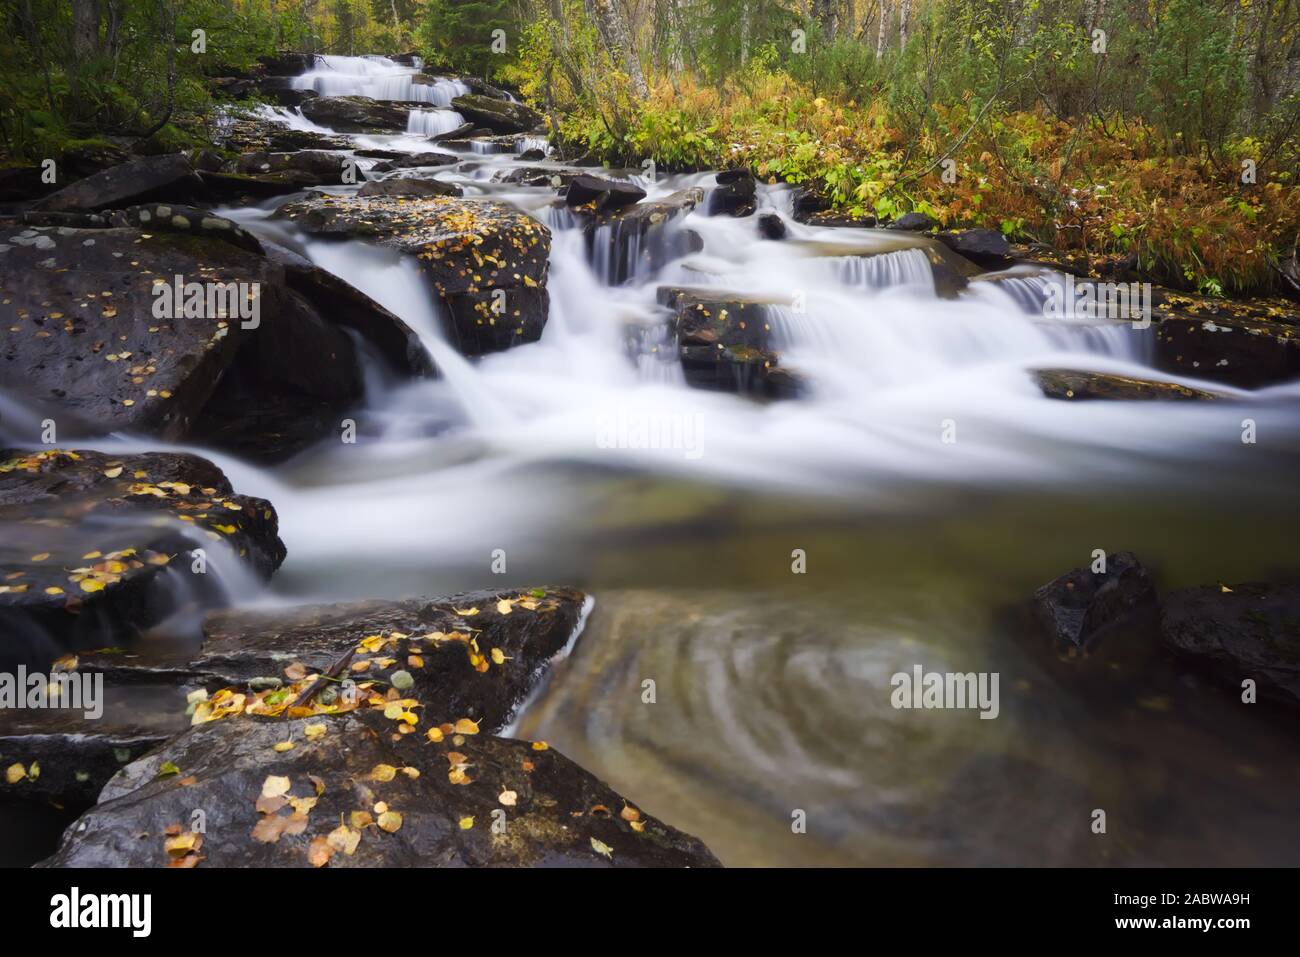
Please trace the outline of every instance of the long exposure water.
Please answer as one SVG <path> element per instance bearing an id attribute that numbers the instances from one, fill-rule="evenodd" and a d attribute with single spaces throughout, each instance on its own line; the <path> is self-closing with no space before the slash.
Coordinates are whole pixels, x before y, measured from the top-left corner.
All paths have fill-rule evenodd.
<path id="1" fill-rule="evenodd" d="M 1277 387 L 1218 403 L 1067 403 L 1043 397 L 1029 370 L 1066 367 L 1169 380 L 1150 366 L 1152 331 L 1127 324 L 1045 320 L 1037 297 L 1050 276 L 981 277 L 952 297 L 937 293 L 924 238 L 882 230 L 810 227 L 793 221 L 788 187 L 761 184 L 753 217 L 706 216 L 707 203 L 663 228 L 695 230 L 703 248 L 650 270 L 636 248 L 599 233 L 589 251 L 580 227 L 554 207 L 555 189 L 497 182 L 503 169 L 564 164 L 463 151 L 457 164 L 405 173 L 458 183 L 468 198 L 504 201 L 551 225 L 550 316 L 541 341 L 468 362 L 444 340 L 437 305 L 414 260 L 361 242 L 312 239 L 271 214 L 282 201 L 220 211 L 261 236 L 297 250 L 403 317 L 420 335 L 439 366 L 439 378 L 402 385 L 372 373 L 355 446 L 328 440 L 282 466 L 265 469 L 204 448 L 239 490 L 274 502 L 289 557 L 266 593 L 238 593 L 237 602 L 263 604 L 442 594 L 461 589 L 546 582 L 584 587 L 597 601 L 583 636 L 516 724 L 518 735 L 546 739 L 664 820 L 700 836 L 727 864 L 1292 864 L 1300 835 L 1295 738 L 1162 658 L 1151 622 L 1138 622 L 1102 659 L 1061 664 L 1004 613 L 1045 581 L 1088 561 L 1094 548 L 1135 550 L 1165 588 L 1297 575 L 1298 386 Z M 773 403 L 688 387 L 674 361 L 657 292 L 664 285 L 707 287 L 764 301 L 783 363 L 808 381 L 807 395 Z M 890 675 L 919 664 L 927 670 L 1000 672 L 1003 702 L 997 721 L 968 712 L 902 712 L 890 706 Z M 326 57 L 297 83 L 326 95 L 356 94 L 447 107 L 460 85 L 412 83 L 416 70 L 379 58 Z M 394 136 L 354 136 L 357 147 L 427 152 L 427 135 L 462 123 L 450 110 Z M 690 438 L 670 448 L 610 448 L 609 430 L 668 423 Z M 634 178 L 654 200 L 686 187 L 714 188 L 713 174 Z M 756 214 L 777 214 L 789 232 L 781 242 L 759 238 Z M 266 115 L 303 129 L 319 128 L 283 107 Z M 1095 808 L 1107 810 L 1107 835 L 1088 829 Z M 1242 443 L 1245 418 L 1255 420 L 1258 442 Z M 492 574 L 496 550 L 507 556 L 507 574 Z M 159 445 L 121 436 L 113 447 Z"/>

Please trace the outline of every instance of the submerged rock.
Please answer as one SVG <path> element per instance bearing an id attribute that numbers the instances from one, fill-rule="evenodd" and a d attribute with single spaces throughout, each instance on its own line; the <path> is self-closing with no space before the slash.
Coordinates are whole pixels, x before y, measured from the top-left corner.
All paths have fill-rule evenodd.
<path id="1" fill-rule="evenodd" d="M 507 134 L 529 132 L 542 124 L 543 116 L 525 105 L 479 94 L 472 93 L 454 97 L 450 107 L 470 120 L 495 132 Z"/>
<path id="2" fill-rule="evenodd" d="M 1091 400 L 1176 401 L 1211 401 L 1226 398 L 1222 395 L 1173 383 L 1147 379 L 1138 379 L 1111 374 L 1063 369 L 1043 369 L 1032 373 L 1043 394 L 1049 398 L 1073 401 Z"/>
<path id="3" fill-rule="evenodd" d="M 1132 552 L 1120 552 L 1107 556 L 1104 572 L 1096 573 L 1088 567 L 1075 569 L 1037 589 L 1032 602 L 1032 610 L 1041 628 L 1054 639 L 1060 649 L 1071 655 L 1085 652 L 1104 631 L 1144 606 L 1154 607 L 1156 592 L 1148 574 Z"/>
<path id="4" fill-rule="evenodd" d="M 1168 593 L 1161 605 L 1161 632 L 1164 645 L 1180 656 L 1202 666 L 1224 684 L 1241 694 L 1244 680 L 1254 681 L 1260 698 L 1300 706 L 1300 584 L 1248 583 L 1187 588 Z"/>
<path id="5" fill-rule="evenodd" d="M 159 453 L 116 455 L 86 450 L 0 451 L 0 528 L 0 664 L 10 670 L 20 662 L 41 668 L 65 651 L 129 643 L 139 631 L 175 612 L 178 601 L 217 598 L 219 575 L 198 574 L 193 573 L 193 551 L 197 548 L 231 556 L 260 578 L 268 578 L 286 556 L 272 505 L 264 500 L 235 494 L 223 473 L 210 462 L 189 454 Z"/>
<path id="6" fill-rule="evenodd" d="M 549 300 L 545 287 L 550 244 L 550 230 L 532 218 L 502 203 L 441 197 L 412 200 L 402 198 L 321 196 L 286 204 L 276 215 L 295 220 L 304 231 L 317 235 L 368 239 L 416 256 L 445 305 L 450 338 L 464 355 L 480 355 L 538 339 L 547 320 Z"/>
<path id="7" fill-rule="evenodd" d="M 100 803 L 68 828 L 58 852 L 43 866 L 389 867 L 402 866 L 717 866 L 717 861 L 700 842 L 645 814 L 549 746 L 478 734 L 429 738 L 423 731 L 438 717 L 423 715 L 416 732 L 400 735 L 379 708 L 367 708 L 340 715 L 279 720 L 236 717 L 197 727 L 123 769 L 105 788 Z M 194 807 L 203 807 L 206 819 L 202 834 L 188 831 Z M 165 765 L 181 773 L 159 777 Z M 285 741 L 294 743 L 290 750 L 275 750 Z"/>

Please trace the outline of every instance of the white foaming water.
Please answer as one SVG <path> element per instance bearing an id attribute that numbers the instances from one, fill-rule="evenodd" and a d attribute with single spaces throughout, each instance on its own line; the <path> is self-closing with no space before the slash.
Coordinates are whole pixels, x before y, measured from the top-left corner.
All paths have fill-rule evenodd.
<path id="1" fill-rule="evenodd" d="M 437 110 L 413 109 L 408 118 L 407 133 L 412 135 L 433 136 L 449 132 L 462 126 L 465 121 L 461 114 L 452 110 Z"/>
<path id="2" fill-rule="evenodd" d="M 444 78 L 424 77 L 419 65 L 408 67 L 400 65 L 387 58 L 375 56 L 352 57 L 318 54 L 314 68 L 292 79 L 294 89 L 312 90 L 323 96 L 364 96 L 374 99 L 426 103 L 440 107 L 449 107 L 454 97 L 470 93 L 470 87 L 461 81 Z"/>
<path id="3" fill-rule="evenodd" d="M 447 568 L 510 541 L 517 554 L 543 554 L 586 514 L 587 505 L 554 472 L 578 465 L 810 496 L 849 496 L 857 507 L 922 505 L 926 487 L 1007 488 L 1032 484 L 1072 488 L 1159 480 L 1218 488 L 1230 476 L 1223 462 L 1240 443 L 1241 404 L 1071 403 L 1043 398 L 1029 372 L 1054 366 L 1171 380 L 1148 366 L 1152 333 L 1129 325 L 1050 320 L 1033 304 L 1046 279 L 1030 277 L 974 282 L 944 298 L 935 291 L 922 238 L 878 230 L 813 227 L 790 221 L 790 189 L 760 185 L 755 206 L 784 218 L 788 239 L 763 240 L 752 217 L 710 217 L 697 210 L 624 238 L 601 226 L 590 243 L 570 212 L 553 208 L 554 189 L 493 183 L 485 170 L 519 164 L 515 157 L 465 154 L 466 167 L 440 167 L 438 177 L 464 186 L 467 195 L 509 203 L 552 226 L 549 321 L 540 341 L 469 361 L 447 343 L 441 313 L 416 262 L 356 241 L 315 241 L 261 210 L 226 211 L 253 231 L 296 248 L 404 318 L 419 334 L 441 370 L 438 379 L 372 389 L 359 416 L 363 440 L 353 447 L 327 441 L 279 476 L 216 456 L 242 491 L 268 496 L 278 508 L 291 558 L 278 580 L 307 594 L 375 594 L 399 588 L 387 578 L 397 568 Z M 768 403 L 686 387 L 657 291 L 664 285 L 699 286 L 760 300 L 781 364 L 804 377 L 808 392 L 799 399 Z M 609 448 L 609 423 L 692 423 L 696 448 Z M 1286 388 L 1250 395 L 1249 414 L 1279 442 L 1258 452 L 1259 463 L 1297 436 Z M 355 62 L 328 58 L 317 70 L 386 82 L 409 70 L 364 57 Z M 690 230 L 703 248 L 649 268 L 648 248 Z M 639 181 L 652 199 L 712 181 L 710 173 Z M 418 152 L 429 144 L 401 135 L 357 137 L 357 143 Z M 338 565 L 373 567 L 340 585 Z M 1262 466 L 1255 488 L 1280 480 Z M 949 422 L 956 424 L 956 442 L 941 439 Z M 278 111 L 283 122 L 296 123 L 294 111 Z"/>

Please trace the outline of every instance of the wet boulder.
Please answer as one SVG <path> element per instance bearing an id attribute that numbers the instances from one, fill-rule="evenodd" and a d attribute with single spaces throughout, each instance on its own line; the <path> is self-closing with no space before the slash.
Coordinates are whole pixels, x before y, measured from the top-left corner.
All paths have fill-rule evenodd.
<path id="1" fill-rule="evenodd" d="M 609 179 L 585 174 L 580 174 L 570 177 L 565 185 L 564 198 L 566 205 L 572 208 L 583 207 L 599 212 L 621 209 L 633 205 L 646 197 L 646 192 L 632 182 Z"/>
<path id="2" fill-rule="evenodd" d="M 166 453 L 116 455 L 86 450 L 0 451 L 0 611 L 0 664 L 44 666 L 64 651 L 129 643 L 139 631 L 167 617 L 182 597 L 217 600 L 217 577 L 193 573 L 193 549 L 212 551 L 211 562 L 236 562 L 265 580 L 284 559 L 285 549 L 278 537 L 276 515 L 269 501 L 237 495 L 222 472 L 209 462 L 194 455 Z"/>
<path id="3" fill-rule="evenodd" d="M 563 167 L 529 166 L 520 166 L 499 171 L 493 175 L 493 182 L 511 183 L 528 186 L 561 188 L 566 186 L 578 177 L 586 175 L 580 169 Z"/>
<path id="4" fill-rule="evenodd" d="M 449 141 L 463 139 L 471 135 L 478 128 L 476 124 L 467 122 L 456 128 L 442 133 L 431 135 L 427 140 L 432 143 L 443 143 Z"/>
<path id="5" fill-rule="evenodd" d="M 754 211 L 756 184 L 753 174 L 746 170 L 727 170 L 716 174 L 717 186 L 709 192 L 708 213 L 714 215 L 747 216 Z"/>
<path id="6" fill-rule="evenodd" d="M 1046 397 L 1070 401 L 1103 400 L 1144 401 L 1211 401 L 1225 398 L 1220 394 L 1157 380 L 1133 378 L 1111 374 L 1065 369 L 1044 369 L 1034 371 L 1032 375 Z"/>
<path id="7" fill-rule="evenodd" d="M 780 366 L 780 358 L 772 345 L 770 308 L 778 303 L 739 294 L 707 289 L 696 290 L 666 287 L 659 291 L 659 300 L 673 311 L 673 331 L 687 384 L 697 388 L 754 395 L 769 398 L 791 398 L 798 394 L 803 385 L 798 375 Z"/>
<path id="8" fill-rule="evenodd" d="M 788 231 L 784 221 L 777 213 L 766 213 L 759 216 L 757 223 L 759 234 L 762 238 L 770 240 L 780 240 L 785 238 Z"/>
<path id="9" fill-rule="evenodd" d="M 1013 261 L 1012 248 L 1004 235 L 996 230 L 983 228 L 938 232 L 934 237 L 955 252 L 988 269 L 998 269 L 1008 267 Z"/>
<path id="10" fill-rule="evenodd" d="M 432 359 L 415 331 L 403 320 L 342 279 L 288 249 L 268 242 L 264 244 L 268 258 L 284 269 L 288 287 L 305 298 L 322 314 L 335 323 L 358 333 L 398 375 L 419 378 L 435 375 Z"/>
<path id="11" fill-rule="evenodd" d="M 183 152 L 163 155 L 142 157 L 110 167 L 76 182 L 40 200 L 34 208 L 50 211 L 94 210 L 137 203 L 150 198 L 173 198 L 198 188 L 200 184 L 188 157 Z"/>
<path id="12" fill-rule="evenodd" d="M 1163 371 L 1210 380 L 1245 388 L 1258 388 L 1300 378 L 1300 312 L 1294 303 L 1264 300 L 1249 302 L 1214 301 L 1159 290 L 1160 300 L 1154 310 L 1158 324 L 1156 332 L 1155 365 Z"/>
<path id="13" fill-rule="evenodd" d="M 618 285 L 641 272 L 658 270 L 670 261 L 700 250 L 703 245 L 700 235 L 681 225 L 681 220 L 703 201 L 703 191 L 698 188 L 686 188 L 654 201 L 640 202 L 619 210 L 589 214 L 584 217 L 584 233 L 589 259 L 609 284 Z"/>
<path id="14" fill-rule="evenodd" d="M 275 76 L 296 76 L 304 73 L 313 68 L 316 59 L 314 54 L 285 51 L 258 56 L 258 61 L 266 75 Z"/>
<path id="15" fill-rule="evenodd" d="M 208 866 L 214 867 L 717 866 L 704 844 L 650 817 L 549 746 L 476 733 L 429 735 L 438 716 L 415 711 L 416 727 L 387 719 L 382 708 L 368 707 L 337 715 L 278 719 L 237 716 L 196 727 L 123 769 L 105 788 L 100 803 L 68 828 L 59 849 L 44 867 Z M 206 810 L 202 834 L 188 831 L 194 807 Z"/>
<path id="16" fill-rule="evenodd" d="M 98 228 L 32 227 L 0 237 L 0 259 L 7 267 L 0 282 L 0 386 L 18 393 L 38 416 L 55 420 L 62 435 L 91 435 L 123 430 L 175 440 L 184 437 L 239 440 L 232 446 L 264 458 L 286 456 L 336 428 L 340 413 L 359 399 L 362 384 L 356 347 L 342 327 L 351 326 L 398 358 L 409 352 L 413 334 L 395 316 L 357 307 L 358 292 L 349 301 L 307 296 L 287 287 L 284 266 L 267 258 L 261 244 L 231 221 L 191 207 L 152 204 L 97 216 Z M 14 437 L 36 442 L 35 434 Z"/>
<path id="17" fill-rule="evenodd" d="M 390 101 L 375 100 L 364 96 L 330 96 L 310 99 L 304 102 L 300 108 L 304 116 L 313 122 L 340 132 L 352 133 L 401 132 L 406 130 L 410 111 L 408 106 Z"/>
<path id="18" fill-rule="evenodd" d="M 888 224 L 886 228 L 894 230 L 914 232 L 922 232 L 930 230 L 937 225 L 936 221 L 928 215 L 918 212 L 909 212 L 899 217 Z"/>
<path id="19" fill-rule="evenodd" d="M 498 133 L 508 134 L 529 132 L 542 124 L 543 116 L 525 105 L 475 93 L 454 97 L 450 107 L 475 123 Z"/>
<path id="20" fill-rule="evenodd" d="M 459 197 L 463 194 L 461 187 L 455 184 L 437 180 L 406 178 L 399 177 L 365 182 L 357 194 L 362 197 L 376 196 L 424 198 L 432 196 L 446 196 Z"/>
<path id="21" fill-rule="evenodd" d="M 479 355 L 539 339 L 547 318 L 549 301 L 545 286 L 550 244 L 548 228 L 503 203 L 442 197 L 414 200 L 405 198 L 320 196 L 286 204 L 276 214 L 293 220 L 305 231 L 314 235 L 367 239 L 416 256 L 445 306 L 449 337 L 464 355 Z"/>
<path id="22" fill-rule="evenodd" d="M 1157 596 L 1148 572 L 1131 552 L 1120 552 L 1106 556 L 1104 570 L 1094 572 L 1091 567 L 1077 568 L 1040 587 L 1033 596 L 1031 610 L 1040 628 L 1055 641 L 1057 649 L 1071 656 L 1086 652 L 1109 629 L 1143 608 L 1153 608 Z"/>
<path id="23" fill-rule="evenodd" d="M 1176 655 L 1203 668 L 1237 693 L 1242 693 L 1244 680 L 1254 681 L 1259 698 L 1300 706 L 1300 584 L 1249 583 L 1186 588 L 1169 593 L 1162 602 L 1160 628 L 1164 645 Z"/>
<path id="24" fill-rule="evenodd" d="M 237 705 L 253 714 L 283 706 L 323 683 L 327 688 L 310 699 L 313 708 L 327 713 L 343 689 L 385 689 L 400 684 L 429 712 L 469 720 L 482 733 L 499 732 L 542 679 L 550 663 L 576 640 L 588 600 L 582 593 L 561 587 L 469 593 L 435 600 L 364 601 L 263 612 L 211 612 L 203 622 L 203 644 L 195 651 L 177 643 L 141 642 L 133 648 L 89 651 L 59 663 L 60 671 L 103 682 L 105 707 L 90 717 L 76 707 L 0 712 L 0 767 L 36 762 L 59 773 L 24 780 L 0 797 L 87 805 L 121 765 L 193 724 L 219 719 Z"/>
<path id="25" fill-rule="evenodd" d="M 406 169 L 429 167 L 438 167 L 452 165 L 459 162 L 459 158 L 453 154 L 442 152 L 425 152 L 416 154 L 404 154 L 398 157 L 385 160 L 375 165 L 371 171 L 377 173 L 383 173 Z"/>
<path id="26" fill-rule="evenodd" d="M 341 153 L 309 149 L 303 149 L 292 152 L 256 152 L 243 154 L 229 164 L 224 171 L 250 176 L 280 175 L 281 181 L 291 183 L 300 189 L 312 186 L 342 184 L 350 158 Z"/>

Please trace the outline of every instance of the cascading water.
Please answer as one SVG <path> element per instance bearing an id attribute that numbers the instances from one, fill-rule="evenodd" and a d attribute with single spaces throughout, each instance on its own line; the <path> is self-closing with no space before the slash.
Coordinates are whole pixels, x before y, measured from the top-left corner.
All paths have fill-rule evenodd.
<path id="1" fill-rule="evenodd" d="M 703 836 L 728 863 L 1089 863 L 1089 844 L 1020 845 L 1015 829 L 1031 815 L 1084 787 L 1087 805 L 1140 811 L 1183 794 L 1190 773 L 1204 802 L 1176 802 L 1135 841 L 1139 860 L 1184 861 L 1188 834 L 1217 833 L 1209 809 L 1254 822 L 1272 839 L 1225 842 L 1216 860 L 1274 861 L 1277 834 L 1296 834 L 1292 810 L 1276 802 L 1300 783 L 1282 768 L 1291 746 L 1264 728 L 1225 742 L 1247 719 L 1174 681 L 1117 676 L 1110 708 L 1083 701 L 1012 643 L 996 612 L 1099 549 L 1133 548 L 1178 584 L 1260 577 L 1294 565 L 1295 522 L 1286 517 L 1298 463 L 1294 384 L 1211 403 L 1073 403 L 1045 399 L 1029 373 L 1049 366 L 1169 379 L 1150 367 L 1151 330 L 1124 323 L 1050 319 L 1041 306 L 1051 274 L 985 277 L 938 291 L 923 239 L 880 230 L 817 228 L 793 222 L 788 187 L 759 185 L 756 208 L 783 218 L 787 239 L 762 240 L 754 219 L 684 213 L 646 233 L 603 224 L 589 235 L 549 188 L 496 182 L 486 171 L 516 167 L 518 157 L 468 152 L 436 174 L 476 197 L 509 202 L 551 226 L 550 317 L 541 341 L 468 362 L 452 349 L 417 263 L 361 243 L 308 239 L 265 207 L 223 211 L 263 238 L 293 247 L 406 319 L 439 364 L 440 378 L 369 390 L 356 446 L 328 441 L 272 473 L 207 450 L 241 491 L 274 501 L 290 556 L 272 584 L 275 600 L 312 601 L 444 593 L 498 583 L 574 582 L 599 596 L 589 629 L 538 701 L 519 720 L 520 734 L 549 739 L 662 817 Z M 756 301 L 782 363 L 809 382 L 807 395 L 770 404 L 686 386 L 659 287 L 699 287 Z M 917 660 L 931 668 L 1006 671 L 1003 717 L 994 723 L 950 715 L 921 726 L 888 706 L 889 674 Z M 380 58 L 324 57 L 297 83 L 325 95 L 357 94 L 436 103 L 409 69 Z M 417 152 L 430 149 L 413 125 L 406 135 L 357 137 L 359 145 Z M 650 202 L 709 178 L 672 176 L 646 185 Z M 669 447 L 606 440 L 653 431 L 681 438 Z M 790 808 L 808 809 L 810 834 L 790 840 Z M 1246 764 L 1278 772 L 1265 789 L 1234 769 Z M 1242 419 L 1249 417 L 1267 441 L 1243 447 Z M 659 705 L 640 704 L 644 679 L 658 681 Z M 509 575 L 492 581 L 492 554 L 508 555 Z M 791 574 L 795 553 L 807 556 L 807 574 Z M 1194 773 L 1169 754 L 1198 754 Z"/>

